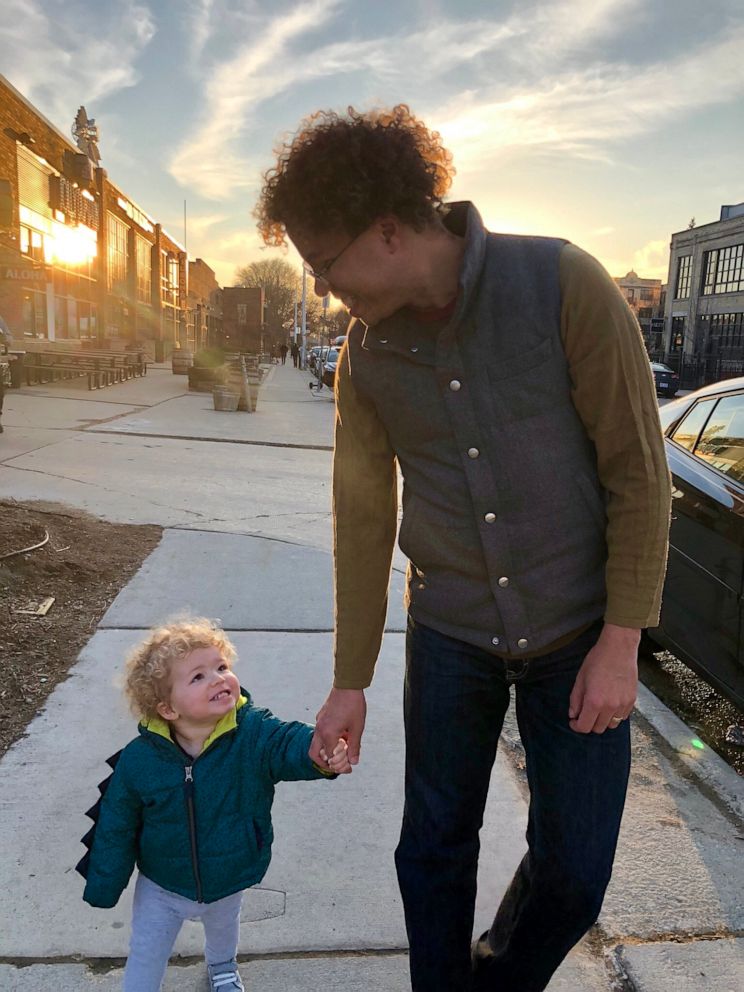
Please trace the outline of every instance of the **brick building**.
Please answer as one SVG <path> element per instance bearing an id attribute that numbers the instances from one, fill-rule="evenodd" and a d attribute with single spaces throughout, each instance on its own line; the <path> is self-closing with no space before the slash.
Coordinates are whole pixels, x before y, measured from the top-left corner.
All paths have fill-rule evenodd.
<path id="1" fill-rule="evenodd" d="M 220 342 L 222 331 L 222 291 L 219 286 L 213 270 L 200 258 L 188 262 L 187 327 L 187 339 L 193 350 L 215 345 Z"/>
<path id="2" fill-rule="evenodd" d="M 229 350 L 259 353 L 263 352 L 264 316 L 264 291 L 262 287 L 249 288 L 245 287 L 225 287 L 222 291 L 222 339 L 220 343 Z"/>
<path id="3" fill-rule="evenodd" d="M 62 341 L 65 347 L 88 345 L 121 349 L 137 343 L 158 359 L 167 355 L 175 342 L 186 342 L 186 255 L 182 247 L 160 225 L 111 182 L 99 162 L 94 142 L 80 140 L 77 146 L 32 106 L 4 77 L 0 76 L 0 310 L 20 346 L 28 350 Z M 77 120 L 89 125 L 81 108 Z"/>
<path id="4" fill-rule="evenodd" d="M 661 300 L 662 296 L 662 280 L 642 278 L 632 269 L 625 276 L 614 279 L 634 313 L 637 319 L 647 346 L 655 348 L 655 339 L 658 334 L 656 327 L 660 323 L 663 312 Z"/>

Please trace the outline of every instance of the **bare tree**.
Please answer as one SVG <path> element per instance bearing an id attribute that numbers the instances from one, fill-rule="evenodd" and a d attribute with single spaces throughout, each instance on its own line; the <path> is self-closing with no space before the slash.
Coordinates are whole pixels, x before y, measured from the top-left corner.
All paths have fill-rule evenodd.
<path id="1" fill-rule="evenodd" d="M 264 288 L 265 310 L 265 331 L 272 342 L 285 341 L 293 323 L 295 302 L 298 307 L 298 322 L 302 288 L 302 278 L 301 271 L 283 258 L 267 258 L 239 268 L 236 273 L 236 285 L 248 287 L 260 287 Z M 321 315 L 322 308 L 320 299 L 312 292 L 312 288 L 309 284 L 307 293 L 306 306 L 308 326 L 315 324 Z"/>

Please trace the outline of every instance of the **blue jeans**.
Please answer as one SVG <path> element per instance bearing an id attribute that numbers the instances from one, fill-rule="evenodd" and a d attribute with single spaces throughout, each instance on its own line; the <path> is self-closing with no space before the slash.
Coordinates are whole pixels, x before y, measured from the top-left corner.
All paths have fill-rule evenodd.
<path id="1" fill-rule="evenodd" d="M 600 621 L 569 644 L 541 657 L 509 662 L 409 620 L 404 705 L 406 736 L 406 798 L 400 842 L 395 857 L 408 931 L 412 992 L 542 992 L 567 953 L 597 919 L 611 872 L 630 770 L 630 737 L 628 720 L 600 735 L 575 733 L 568 725 L 569 696 L 582 661 L 599 636 Z M 480 830 L 494 760 L 512 685 L 516 691 L 516 715 L 525 752 L 530 801 L 527 833 L 528 851 L 517 870 L 473 965 L 470 956 L 475 899 Z"/>

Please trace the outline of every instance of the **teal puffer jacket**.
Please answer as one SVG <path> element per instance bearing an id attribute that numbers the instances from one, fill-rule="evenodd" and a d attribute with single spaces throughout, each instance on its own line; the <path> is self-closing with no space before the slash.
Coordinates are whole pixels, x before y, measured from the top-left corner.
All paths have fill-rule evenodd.
<path id="1" fill-rule="evenodd" d="M 334 777 L 314 765 L 307 756 L 313 729 L 304 723 L 281 721 L 265 709 L 254 707 L 243 689 L 238 707 L 222 719 L 197 758 L 190 758 L 170 737 L 167 725 L 158 719 L 139 725 L 140 736 L 128 744 L 119 755 L 100 802 L 95 828 L 84 842 L 91 838 L 89 857 L 83 859 L 86 882 L 83 899 L 94 907 L 113 908 L 127 885 L 135 864 L 144 875 L 163 888 L 196 901 L 210 903 L 261 881 L 269 865 L 273 838 L 271 811 L 276 782 Z"/>

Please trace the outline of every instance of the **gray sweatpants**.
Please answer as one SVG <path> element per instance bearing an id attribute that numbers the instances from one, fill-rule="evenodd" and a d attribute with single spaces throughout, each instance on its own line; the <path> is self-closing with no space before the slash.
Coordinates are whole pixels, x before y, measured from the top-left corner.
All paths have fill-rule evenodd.
<path id="1" fill-rule="evenodd" d="M 134 896 L 130 948 L 123 979 L 123 992 L 159 992 L 173 946 L 184 921 L 201 919 L 205 932 L 205 958 L 209 965 L 232 961 L 236 957 L 238 942 L 242 891 L 208 904 L 193 901 L 162 888 L 139 873 L 136 883 Z"/>

